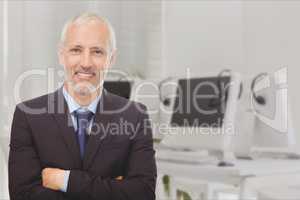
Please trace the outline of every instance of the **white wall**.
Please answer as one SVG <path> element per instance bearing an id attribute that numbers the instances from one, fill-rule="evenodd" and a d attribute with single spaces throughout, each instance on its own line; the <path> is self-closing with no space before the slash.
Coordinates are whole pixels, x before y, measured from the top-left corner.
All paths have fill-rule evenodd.
<path id="1" fill-rule="evenodd" d="M 180 75 L 185 74 L 186 67 L 189 67 L 192 74 L 197 75 L 217 74 L 222 69 L 228 67 L 235 69 L 239 69 L 244 66 L 243 41 L 243 36 L 241 33 L 243 22 L 242 4 L 238 1 L 226 1 L 222 2 L 214 1 L 165 1 L 163 9 L 164 20 L 163 23 L 163 36 L 165 73 L 169 75 Z"/>
<path id="2" fill-rule="evenodd" d="M 160 1 L 123 1 L 121 5 L 120 31 L 118 39 L 119 43 L 118 48 L 118 56 L 116 66 L 116 68 L 126 70 L 141 77 L 146 77 L 150 78 L 160 76 L 161 60 L 161 22 L 161 5 Z"/>
<path id="3" fill-rule="evenodd" d="M 4 39 L 3 38 L 4 34 L 3 29 L 4 25 L 3 21 L 4 23 L 3 14 L 4 4 L 3 2 L 5 1 L 1 1 L 0 4 L 1 15 L 0 20 L 0 47 L 3 47 L 4 43 Z M 0 66 L 2 66 L 0 70 L 1 75 L 3 72 L 3 66 L 4 62 L 3 58 L 4 50 L 3 48 L 0 48 Z M 3 96 L 4 87 L 3 86 L 4 83 L 3 76 L 0 76 L 0 82 L 1 86 L 0 87 L 0 95 Z M 2 108 L 3 100 L 4 99 L 0 98 L 0 108 Z M 4 119 L 0 118 L 0 127 L 4 125 L 2 120 Z"/>

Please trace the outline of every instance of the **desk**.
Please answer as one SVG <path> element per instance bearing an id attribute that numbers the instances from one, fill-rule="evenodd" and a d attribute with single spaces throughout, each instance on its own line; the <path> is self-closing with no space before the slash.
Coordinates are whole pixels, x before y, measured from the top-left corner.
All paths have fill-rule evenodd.
<path id="1" fill-rule="evenodd" d="M 285 199 L 288 200 L 299 200 L 300 198 L 300 187 L 288 187 L 284 188 L 280 187 L 278 188 L 268 188 L 264 189 L 264 191 L 259 192 L 258 196 L 258 200 L 281 200 Z"/>
<path id="2" fill-rule="evenodd" d="M 161 174 L 165 174 L 176 177 L 184 177 L 194 179 L 204 180 L 210 182 L 216 182 L 221 183 L 228 184 L 240 187 L 239 199 L 245 199 L 245 192 L 246 180 L 250 178 L 271 177 L 279 175 L 291 175 L 296 174 L 300 175 L 300 160 L 290 160 L 268 159 L 246 160 L 236 160 L 235 166 L 231 167 L 219 167 L 214 165 L 208 164 L 195 165 L 178 163 L 165 161 L 159 159 L 159 156 L 157 159 L 158 172 Z"/>

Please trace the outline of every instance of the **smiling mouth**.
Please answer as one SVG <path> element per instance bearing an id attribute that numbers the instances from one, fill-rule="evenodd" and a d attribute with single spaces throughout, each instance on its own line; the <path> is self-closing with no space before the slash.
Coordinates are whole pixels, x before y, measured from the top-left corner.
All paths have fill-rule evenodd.
<path id="1" fill-rule="evenodd" d="M 94 74 L 96 73 L 90 72 L 75 72 L 75 75 L 79 77 L 79 78 L 86 79 L 90 78 L 96 75 Z"/>

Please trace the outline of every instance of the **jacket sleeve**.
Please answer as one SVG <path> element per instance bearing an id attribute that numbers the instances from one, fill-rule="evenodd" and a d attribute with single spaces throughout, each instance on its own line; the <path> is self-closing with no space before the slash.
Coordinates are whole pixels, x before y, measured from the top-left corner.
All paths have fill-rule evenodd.
<path id="1" fill-rule="evenodd" d="M 42 186 L 41 173 L 42 170 L 39 158 L 34 145 L 30 128 L 26 119 L 25 113 L 17 106 L 15 110 L 12 124 L 11 133 L 10 145 L 9 158 L 8 168 L 9 174 L 9 192 L 11 200 L 45 200 L 49 199 L 54 200 L 65 200 L 67 199 L 62 192 L 60 192 L 48 189 Z"/>
<path id="2" fill-rule="evenodd" d="M 67 193 L 71 198 L 81 196 L 82 198 L 95 200 L 99 199 L 114 200 L 155 200 L 155 189 L 157 172 L 155 160 L 155 152 L 153 148 L 153 140 L 151 127 L 148 116 L 146 113 L 146 108 L 143 106 L 144 111 L 139 113 L 138 120 L 136 124 L 137 130 L 135 136 L 131 138 L 131 150 L 129 153 L 129 157 L 125 176 L 123 180 L 107 179 L 103 179 L 88 172 L 77 170 L 71 170 L 68 184 Z"/>

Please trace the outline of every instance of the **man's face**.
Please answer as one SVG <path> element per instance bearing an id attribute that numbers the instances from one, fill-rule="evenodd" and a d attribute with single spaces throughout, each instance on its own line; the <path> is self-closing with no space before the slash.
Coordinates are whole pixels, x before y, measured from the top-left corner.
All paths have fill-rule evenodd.
<path id="1" fill-rule="evenodd" d="M 109 32 L 107 26 L 101 21 L 94 20 L 87 23 L 77 24 L 72 24 L 68 29 L 66 35 L 65 42 L 61 48 L 59 52 L 59 56 L 60 64 L 64 66 L 66 75 L 65 81 L 70 85 L 77 91 L 81 91 L 93 88 L 93 89 L 98 88 L 104 79 L 105 71 L 112 64 L 114 53 L 110 52 L 109 43 Z"/>

